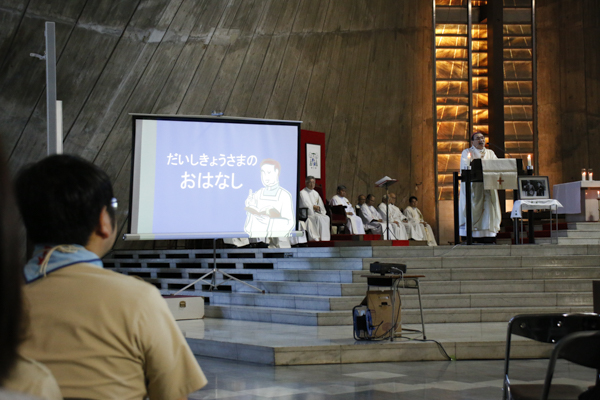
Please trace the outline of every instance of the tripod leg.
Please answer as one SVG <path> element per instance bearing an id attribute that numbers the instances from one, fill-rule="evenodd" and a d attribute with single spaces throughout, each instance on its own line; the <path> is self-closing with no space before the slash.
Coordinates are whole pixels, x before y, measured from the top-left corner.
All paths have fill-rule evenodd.
<path id="1" fill-rule="evenodd" d="M 217 272 L 228 278 L 228 280 L 233 280 L 241 283 L 258 291 L 264 294 L 266 293 L 266 291 L 262 289 L 257 288 L 257 287 L 250 284 L 232 276 L 227 273 L 226 273 L 222 271 L 218 270 L 215 272 Z"/>

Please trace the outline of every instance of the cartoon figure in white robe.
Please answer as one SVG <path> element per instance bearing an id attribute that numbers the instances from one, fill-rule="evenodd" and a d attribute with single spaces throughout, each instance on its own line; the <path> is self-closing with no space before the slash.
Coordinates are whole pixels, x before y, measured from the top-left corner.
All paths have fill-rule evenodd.
<path id="1" fill-rule="evenodd" d="M 292 197 L 290 193 L 286 189 L 279 187 L 279 176 L 281 169 L 280 163 L 272 159 L 266 159 L 261 162 L 261 180 L 264 187 L 253 193 L 251 189 L 245 203 L 245 208 L 247 215 L 244 230 L 251 238 L 280 237 L 285 237 L 289 235 L 295 224 Z"/>

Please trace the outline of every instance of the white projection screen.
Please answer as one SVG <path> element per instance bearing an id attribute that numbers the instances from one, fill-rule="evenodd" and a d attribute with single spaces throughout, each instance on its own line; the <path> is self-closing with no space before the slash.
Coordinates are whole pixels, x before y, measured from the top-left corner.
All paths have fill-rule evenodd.
<path id="1" fill-rule="evenodd" d="M 289 236 L 296 226 L 299 156 L 300 121 L 263 120 L 219 117 L 196 117 L 133 114 L 133 148 L 129 230 L 125 240 L 150 240 L 252 237 L 260 238 Z"/>

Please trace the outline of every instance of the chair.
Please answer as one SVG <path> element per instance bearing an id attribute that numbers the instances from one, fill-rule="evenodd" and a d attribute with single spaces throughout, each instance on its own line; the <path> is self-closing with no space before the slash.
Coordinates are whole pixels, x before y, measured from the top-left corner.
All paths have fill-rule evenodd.
<path id="1" fill-rule="evenodd" d="M 600 369 L 598 352 L 600 352 L 600 315 L 590 313 L 568 314 L 555 313 L 546 314 L 517 315 L 508 322 L 505 362 L 503 399 L 519 400 L 534 399 L 576 399 L 586 389 L 573 385 L 551 385 L 552 377 L 557 358 L 563 358 L 591 368 Z M 517 384 L 511 385 L 509 377 L 509 366 L 512 335 L 517 335 L 544 343 L 555 344 L 549 363 L 545 384 Z M 590 350 L 589 355 L 595 354 L 592 364 L 584 359 L 586 351 L 577 350 L 581 344 L 589 345 L 590 341 L 594 341 L 595 353 Z"/>
<path id="2" fill-rule="evenodd" d="M 344 231 L 346 226 L 347 220 L 347 215 L 345 210 L 345 206 L 341 205 L 336 205 L 332 206 L 329 206 L 330 212 L 330 222 L 332 227 L 336 225 L 338 233 L 340 232 L 340 226 Z"/>

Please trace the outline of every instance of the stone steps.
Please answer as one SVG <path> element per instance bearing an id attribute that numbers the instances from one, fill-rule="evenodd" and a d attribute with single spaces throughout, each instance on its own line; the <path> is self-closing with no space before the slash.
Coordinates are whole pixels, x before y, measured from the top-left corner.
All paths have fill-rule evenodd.
<path id="1" fill-rule="evenodd" d="M 568 223 L 568 229 L 571 230 L 594 231 L 600 231 L 600 223 L 598 222 L 576 222 L 572 223 Z"/>
<path id="2" fill-rule="evenodd" d="M 316 311 L 246 306 L 216 306 L 210 305 L 205 307 L 205 315 L 209 318 L 225 318 L 229 319 L 313 326 L 328 326 L 349 325 L 353 324 L 351 311 Z M 458 308 L 440 308 L 424 309 L 424 317 L 425 323 L 474 322 L 504 322 L 516 315 L 529 313 L 582 312 L 590 312 L 590 306 L 525 306 L 523 307 L 493 307 L 472 309 Z M 401 320 L 403 324 L 420 324 L 420 314 L 418 309 L 403 309 L 401 311 Z"/>
<path id="3" fill-rule="evenodd" d="M 588 238 L 584 238 L 562 237 L 558 237 L 558 245 L 579 245 L 583 244 L 588 245 L 600 245 L 600 239 Z"/>
<path id="4" fill-rule="evenodd" d="M 600 239 L 600 230 L 583 231 L 579 230 L 566 230 L 564 231 L 558 231 L 559 238 L 563 238 L 567 237 L 569 238 L 590 239 Z"/>
<path id="5" fill-rule="evenodd" d="M 217 265 L 223 271 L 266 291 L 265 295 L 237 281 L 226 281 L 218 274 L 218 283 L 224 283 L 211 292 L 206 282 L 198 282 L 183 293 L 207 297 L 206 317 L 210 317 L 304 325 L 352 325 L 352 308 L 361 302 L 368 288 L 366 278 L 370 264 L 375 261 L 406 264 L 408 274 L 425 275 L 421 280 L 422 299 L 426 323 L 504 321 L 521 312 L 557 312 L 592 311 L 591 279 L 600 279 L 600 246 L 585 245 L 563 246 L 497 246 L 384 247 L 353 247 L 346 251 L 340 248 L 256 249 L 218 253 Z M 212 251 L 180 251 L 119 254 L 105 260 L 107 266 L 126 274 L 136 275 L 157 286 L 163 294 L 172 294 L 213 269 Z M 403 323 L 420 323 L 417 292 L 413 289 L 401 289 Z"/>
<path id="6" fill-rule="evenodd" d="M 525 280 L 531 285 L 543 283 L 547 280 L 600 279 L 600 267 L 595 265 L 583 266 L 547 266 L 543 265 L 534 267 L 482 268 L 412 268 L 408 270 L 410 274 L 425 275 L 421 280 L 424 286 L 431 284 L 439 286 L 448 285 L 458 285 L 475 287 L 481 284 L 489 284 L 496 285 L 498 280 L 503 286 L 498 286 L 498 290 L 507 290 L 509 283 L 520 284 Z M 255 270 L 247 269 L 241 270 L 234 269 L 223 271 L 243 281 L 253 282 L 257 285 L 271 284 L 279 282 L 296 283 L 308 283 L 308 286 L 316 284 L 344 284 L 358 283 L 366 286 L 368 272 L 364 270 L 357 271 L 335 270 Z M 149 282 L 157 285 L 164 284 L 161 289 L 175 288 L 177 284 L 183 286 L 211 271 L 207 269 L 196 269 L 187 271 L 164 269 L 157 271 L 139 269 L 133 270 L 123 269 L 119 272 L 140 276 Z M 234 281 L 224 282 L 224 286 L 232 286 Z M 219 274 L 217 282 L 222 282 L 223 278 Z M 203 283 L 199 282 L 196 286 L 198 290 Z M 242 288 L 237 284 L 234 291 Z"/>
<path id="7" fill-rule="evenodd" d="M 559 230 L 557 235 L 558 237 L 558 245 L 600 245 L 600 223 L 596 222 L 578 222 L 574 223 L 568 223 L 568 230 Z"/>
<path id="8" fill-rule="evenodd" d="M 422 297 L 423 307 L 427 309 L 442 308 L 475 308 L 561 306 L 569 307 L 574 306 L 592 306 L 592 292 L 582 292 L 574 293 L 570 292 L 550 293 L 538 292 L 524 293 L 481 293 L 459 294 L 431 294 Z M 334 297 L 328 296 L 273 294 L 265 295 L 258 293 L 215 293 L 210 294 L 210 305 L 231 305 L 307 310 L 332 311 L 350 310 L 364 299 L 364 294 L 360 296 L 344 296 Z M 407 309 L 419 309 L 418 298 L 414 290 L 412 294 L 402 293 L 402 308 Z"/>

